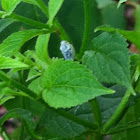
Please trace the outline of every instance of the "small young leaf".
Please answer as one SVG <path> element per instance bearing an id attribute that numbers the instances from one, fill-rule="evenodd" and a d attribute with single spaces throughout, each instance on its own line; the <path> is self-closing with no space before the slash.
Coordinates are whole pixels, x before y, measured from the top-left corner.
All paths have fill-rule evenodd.
<path id="1" fill-rule="evenodd" d="M 50 0 L 49 3 L 49 24 L 51 25 L 53 21 L 54 18 L 61 7 L 64 1 L 65 0 Z"/>
<path id="2" fill-rule="evenodd" d="M 0 56 L 0 69 L 5 69 L 18 68 L 28 68 L 29 66 L 15 59 L 10 58 L 8 57 L 4 57 Z"/>
<path id="3" fill-rule="evenodd" d="M 28 88 L 35 92 L 36 94 L 40 96 L 43 90 L 43 88 L 41 86 L 41 78 L 40 77 L 34 80 L 29 84 Z"/>
<path id="4" fill-rule="evenodd" d="M 31 68 L 28 75 L 26 82 L 27 82 L 41 75 L 42 74 L 38 72 L 35 68 Z"/>
<path id="5" fill-rule="evenodd" d="M 50 58 L 48 56 L 48 43 L 50 38 L 50 34 L 45 35 L 47 34 L 43 35 L 40 35 L 37 40 L 35 48 L 36 49 L 36 53 L 38 57 L 41 61 L 50 63 L 49 59 L 50 61 Z"/>
<path id="6" fill-rule="evenodd" d="M 31 39 L 36 36 L 40 35 L 41 34 L 45 34 L 51 32 L 48 30 L 43 30 L 33 29 L 29 29 L 31 30 L 21 31 L 14 33 L 4 40 L 2 44 L 0 44 L 0 56 L 13 56 L 22 46 L 25 42 Z"/>
<path id="7" fill-rule="evenodd" d="M 129 51 L 127 48 L 128 45 L 123 37 L 117 33 L 112 34 L 108 33 L 102 33 L 102 34 L 95 38 L 91 43 L 90 47 L 91 51 L 87 51 L 85 54 L 83 58 L 83 64 L 85 64 L 88 68 L 92 70 L 94 75 L 98 78 L 99 81 L 103 82 L 112 83 L 116 83 L 118 84 L 126 87 L 129 88 L 131 87 L 130 79 L 130 75 L 129 56 Z"/>
<path id="8" fill-rule="evenodd" d="M 101 95 L 113 93 L 115 91 L 106 88 L 101 85 L 92 74 L 85 66 L 81 65 L 78 63 L 74 62 L 71 60 L 63 61 L 65 60 L 56 60 L 47 70 L 42 77 L 42 84 L 44 85 L 43 98 L 49 105 L 55 108 L 62 108 L 60 107 L 66 108 L 78 105 L 88 101 L 89 100 Z"/>
<path id="9" fill-rule="evenodd" d="M 127 1 L 128 0 L 120 0 L 118 4 L 117 8 L 119 8 L 121 4 Z"/>
<path id="10" fill-rule="evenodd" d="M 3 18 L 8 15 L 10 15 L 21 1 L 22 0 L 1 0 L 2 7 L 6 12 L 3 16 Z"/>
<path id="11" fill-rule="evenodd" d="M 131 42 L 136 45 L 136 48 L 137 46 L 140 50 L 140 40 L 139 42 L 140 37 L 140 33 L 135 31 L 129 31 L 118 29 L 116 29 L 112 27 L 107 25 L 102 25 L 104 26 L 100 26 L 95 29 L 95 32 L 100 30 L 108 32 L 115 32 L 116 31 L 123 35 L 123 36 Z"/>

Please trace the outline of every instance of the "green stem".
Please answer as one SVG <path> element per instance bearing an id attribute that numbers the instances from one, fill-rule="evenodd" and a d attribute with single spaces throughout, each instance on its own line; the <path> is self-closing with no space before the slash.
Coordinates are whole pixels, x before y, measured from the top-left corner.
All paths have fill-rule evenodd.
<path id="1" fill-rule="evenodd" d="M 90 128 L 94 130 L 98 129 L 97 128 L 97 125 L 91 123 L 80 118 L 75 116 L 60 109 L 55 109 L 47 105 L 43 100 L 39 100 L 39 102 L 45 105 L 45 107 L 49 108 L 49 109 L 58 114 L 72 121 L 84 126 L 88 128 Z"/>
<path id="2" fill-rule="evenodd" d="M 37 1 L 39 8 L 43 11 L 41 12 L 45 12 L 44 13 L 48 18 L 49 16 L 49 11 L 47 7 L 43 1 L 41 0 L 37 0 Z"/>
<path id="3" fill-rule="evenodd" d="M 54 20 L 54 27 L 56 31 L 56 33 L 60 36 L 61 40 L 65 40 L 71 42 L 70 38 L 69 37 L 64 29 L 56 18 Z M 38 2 L 39 8 L 43 11 L 45 15 L 49 18 L 49 12 L 47 11 L 49 11 L 47 7 L 43 1 L 41 0 L 37 0 Z"/>
<path id="4" fill-rule="evenodd" d="M 61 40 L 65 40 L 71 43 L 72 43 L 71 40 L 62 26 L 56 18 L 54 20 L 54 27 L 56 31 L 56 33 L 60 36 Z"/>
<path id="5" fill-rule="evenodd" d="M 36 99 L 38 98 L 37 94 L 27 88 L 23 85 L 14 80 L 9 78 L 4 72 L 0 70 L 0 79 L 7 82 L 8 83 L 12 85 L 16 88 L 24 92 L 25 93 L 27 93 L 29 97 Z"/>
<path id="6" fill-rule="evenodd" d="M 19 140 L 23 140 L 24 132 L 24 126 L 23 122 L 24 124 L 23 119 L 21 119 L 21 127 L 20 131 Z M 24 84 L 23 73 L 23 71 L 20 71 L 18 72 L 19 76 L 19 80 L 21 84 Z M 21 100 L 22 108 L 25 109 L 25 101 L 24 97 L 21 96 Z"/>
<path id="7" fill-rule="evenodd" d="M 24 123 L 22 119 L 21 121 L 21 128 L 20 133 L 19 140 L 23 140 L 24 132 L 24 124 L 22 123 Z"/>
<path id="8" fill-rule="evenodd" d="M 9 16 L 6 17 L 14 19 L 17 21 L 18 21 L 34 26 L 40 28 L 50 29 L 50 27 L 46 24 L 36 21 L 32 20 L 22 16 L 20 16 L 16 14 L 13 13 Z"/>
<path id="9" fill-rule="evenodd" d="M 79 59 L 83 58 L 81 57 L 83 56 L 88 44 L 90 31 L 90 0 L 84 0 L 84 7 L 85 11 L 84 9 L 85 13 L 85 23 L 84 32 L 82 44 L 79 54 Z"/>
<path id="10" fill-rule="evenodd" d="M 124 110 L 127 104 L 128 103 L 131 96 L 132 95 L 130 91 L 128 90 L 127 90 L 124 97 L 123 98 L 120 104 L 119 105 L 119 106 L 115 112 L 111 117 L 108 122 L 107 121 L 103 127 L 103 132 L 107 132 L 117 121 Z"/>
<path id="11" fill-rule="evenodd" d="M 94 116 L 95 125 L 96 123 L 100 129 L 102 126 L 102 119 L 100 107 L 96 98 L 94 99 L 90 101 L 89 101 L 91 105 Z"/>
<path id="12" fill-rule="evenodd" d="M 36 100 L 51 110 L 60 115 L 70 120 L 86 127 L 90 128 L 94 130 L 96 130 L 97 126 L 98 125 L 93 124 L 82 119 L 75 116 L 64 111 L 60 109 L 55 109 L 49 106 L 42 100 Z M 12 79 L 11 79 L 2 71 L 0 71 L 0 79 L 7 82 L 10 82 L 11 85 L 20 90 L 28 94 L 28 96 L 34 98 L 34 100 L 38 98 L 37 97 L 36 93 L 35 93 L 27 88 L 21 84 Z"/>
<path id="13" fill-rule="evenodd" d="M 95 133 L 94 134 L 94 138 L 92 139 L 97 140 L 102 140 L 103 139 L 103 135 L 101 134 L 102 124 L 102 117 L 100 107 L 98 102 L 96 98 L 94 99 L 90 101 L 89 101 L 91 105 L 94 116 L 94 121 L 96 125 L 97 125 L 99 130 Z"/>

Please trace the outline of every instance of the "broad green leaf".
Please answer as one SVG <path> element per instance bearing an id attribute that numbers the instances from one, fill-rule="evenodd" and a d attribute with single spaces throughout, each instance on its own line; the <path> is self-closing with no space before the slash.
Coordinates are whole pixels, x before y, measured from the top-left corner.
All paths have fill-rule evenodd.
<path id="1" fill-rule="evenodd" d="M 95 38 L 93 40 L 91 43 L 89 48 L 92 50 L 85 52 L 85 54 L 83 57 L 83 64 L 85 64 L 88 68 L 92 70 L 93 74 L 97 77 L 99 81 L 103 82 L 112 83 L 116 83 L 120 85 L 124 86 L 128 88 L 131 88 L 130 78 L 130 74 L 129 55 L 129 51 L 127 48 L 128 45 L 123 37 L 117 33 L 112 34 L 108 33 L 102 33 L 102 34 Z"/>
<path id="2" fill-rule="evenodd" d="M 140 32 L 132 31 L 123 30 L 119 29 L 116 29 L 110 26 L 107 25 L 103 26 L 105 25 L 101 26 L 100 26 L 95 29 L 95 32 L 100 30 L 110 32 L 115 32 L 116 31 L 123 35 L 123 36 L 131 42 L 136 45 L 136 48 L 137 46 L 140 50 L 140 40 L 139 42 L 140 36 Z"/>
<path id="3" fill-rule="evenodd" d="M 40 35 L 37 40 L 35 48 L 36 52 L 37 55 L 40 60 L 46 63 L 46 62 L 50 63 L 48 62 L 50 58 L 48 56 L 48 45 L 50 37 L 50 34 L 45 35 L 47 34 L 43 35 Z"/>
<path id="4" fill-rule="evenodd" d="M 56 0 L 58 1 L 54 0 L 49 0 L 49 19 L 48 23 L 51 25 L 54 19 L 54 18 L 61 7 L 64 1 L 65 0 Z"/>
<path id="5" fill-rule="evenodd" d="M 25 42 L 31 39 L 36 36 L 43 34 L 49 33 L 49 30 L 41 30 L 35 29 L 31 29 L 29 30 L 21 31 L 14 33 L 5 39 L 1 45 L 0 43 L 0 56 L 13 56 L 22 46 Z"/>
<path id="6" fill-rule="evenodd" d="M 128 0 L 120 0 L 118 4 L 117 8 L 119 8 L 121 4 L 127 1 Z"/>
<path id="7" fill-rule="evenodd" d="M 135 30 L 135 31 L 140 32 L 140 6 L 137 6 L 134 12 L 135 12 L 135 16 L 134 14 L 135 18 L 135 28 L 134 26 Z"/>
<path id="8" fill-rule="evenodd" d="M 35 68 L 31 68 L 28 75 L 26 82 L 27 82 L 41 75 L 42 74 L 38 72 Z"/>
<path id="9" fill-rule="evenodd" d="M 5 69 L 18 68 L 29 68 L 29 66 L 15 59 L 14 59 L 7 57 L 0 56 L 0 69 Z"/>
<path id="10" fill-rule="evenodd" d="M 14 20 L 12 19 L 1 19 L 0 22 L 0 33 L 2 31 L 8 26 L 14 22 Z"/>
<path id="11" fill-rule="evenodd" d="M 22 0 L 1 0 L 2 7 L 6 12 L 3 16 L 3 18 L 8 15 L 9 15 L 14 11 L 17 6 L 21 1 Z"/>
<path id="12" fill-rule="evenodd" d="M 71 121 L 59 115 L 48 109 L 43 112 L 40 122 L 38 125 L 38 129 L 37 134 L 38 134 L 47 138 L 48 136 L 53 137 L 61 137 L 66 138 L 69 140 L 73 137 L 79 136 L 81 133 L 86 131 L 86 128 Z M 116 91 L 116 93 L 108 95 L 97 97 L 97 99 L 99 102 L 101 109 L 102 113 L 103 123 L 104 123 L 109 120 L 109 119 L 115 111 L 122 99 L 126 91 L 127 90 L 123 87 L 117 86 L 116 85 L 110 88 Z M 94 123 L 94 121 L 93 112 L 89 103 L 88 102 L 78 106 L 77 106 L 68 110 L 68 113 L 74 114 L 74 115 L 83 119 L 90 122 Z M 84 139 L 78 139 L 80 140 L 86 140 Z M 73 139 L 76 140 L 78 140 L 77 139 Z"/>
<path id="13" fill-rule="evenodd" d="M 69 139 L 76 136 L 86 130 L 85 129 L 83 126 L 82 126 L 67 119 L 59 115 L 48 109 L 46 109 L 43 113 L 40 119 L 40 123 L 38 125 L 38 129 L 39 131 L 35 132 L 38 134 L 49 139 L 49 138 L 54 137 L 58 137 L 65 138 Z M 85 116 L 85 114 L 81 114 L 81 116 Z"/>
<path id="14" fill-rule="evenodd" d="M 56 60 L 47 70 L 42 77 L 42 84 L 44 85 L 43 98 L 49 105 L 55 108 L 61 108 L 59 107 L 68 108 L 74 106 L 79 105 L 89 100 L 101 95 L 113 93 L 115 91 L 106 88 L 101 85 L 92 74 L 85 66 L 81 65 L 78 63 L 72 61 Z"/>
<path id="15" fill-rule="evenodd" d="M 34 133 L 35 124 L 34 124 L 32 120 L 32 116 L 30 112 L 24 109 L 16 108 L 14 109 L 13 109 L 7 112 L 0 120 L 0 126 L 2 126 L 6 120 L 9 120 L 11 118 L 19 118 L 23 120 L 24 120 L 24 126 L 26 129 L 28 134 L 32 136 L 34 138 L 36 138 L 40 140 L 41 138 L 42 140 L 42 138 Z"/>

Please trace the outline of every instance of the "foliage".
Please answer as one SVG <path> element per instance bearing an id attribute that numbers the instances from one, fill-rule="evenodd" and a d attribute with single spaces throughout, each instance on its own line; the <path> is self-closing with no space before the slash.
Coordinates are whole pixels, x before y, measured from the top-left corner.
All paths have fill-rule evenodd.
<path id="1" fill-rule="evenodd" d="M 133 139 L 134 135 L 136 140 L 140 138 L 138 131 L 140 127 L 138 106 L 139 108 L 140 78 L 140 58 L 139 54 L 131 54 L 128 48 L 128 44 L 127 40 L 136 45 L 139 50 L 140 46 L 140 26 L 140 20 L 139 16 L 140 6 L 136 1 L 119 0 L 118 4 L 115 0 L 71 0 L 69 1 L 59 0 L 0 0 L 1 4 L 0 9 L 0 75 L 0 105 L 5 105 L 7 112 L 0 120 L 0 132 L 4 139 L 29 140 L 35 139 L 42 140 L 87 140 L 85 139 L 103 140 L 105 135 L 110 135 L 112 140 L 121 139 L 126 140 Z M 126 21 L 124 17 L 125 7 L 130 4 L 134 9 L 135 26 L 133 31 L 126 30 Z M 3 123 L 11 118 L 13 118 L 17 121 L 22 123 L 16 130 L 14 134 L 7 134 Z M 75 53 L 75 60 L 64 60 L 63 54 L 69 56 Z M 61 40 L 65 42 L 60 50 Z"/>

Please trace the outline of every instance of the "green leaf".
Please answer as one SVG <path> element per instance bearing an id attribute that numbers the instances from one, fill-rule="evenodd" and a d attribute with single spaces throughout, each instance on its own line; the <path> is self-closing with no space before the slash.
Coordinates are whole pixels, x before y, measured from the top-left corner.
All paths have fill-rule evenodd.
<path id="1" fill-rule="evenodd" d="M 92 70 L 93 74 L 97 77 L 99 81 L 103 82 L 112 83 L 116 83 L 120 85 L 124 86 L 128 88 L 131 88 L 130 77 L 129 55 L 129 51 L 127 48 L 128 45 L 123 37 L 117 33 L 112 34 L 108 33 L 102 33 L 102 34 L 95 38 L 91 43 L 90 47 L 91 51 L 87 51 L 83 57 L 83 64 L 85 64 L 88 68 Z"/>
<path id="2" fill-rule="evenodd" d="M 39 34 L 44 34 L 49 33 L 49 30 L 41 30 L 35 29 L 31 29 L 29 30 L 21 31 L 14 33 L 5 39 L 1 45 L 0 43 L 0 56 L 13 56 L 22 46 L 25 42 L 31 39 L 36 36 L 41 35 Z"/>
<path id="3" fill-rule="evenodd" d="M 8 57 L 4 57 L 0 56 L 0 69 L 5 69 L 18 68 L 29 68 L 29 66 L 15 59 L 13 59 Z"/>
<path id="4" fill-rule="evenodd" d="M 85 132 L 85 128 L 82 126 L 67 119 L 55 113 L 49 109 L 46 109 L 43 113 L 38 124 L 38 129 L 39 131 L 35 132 L 38 134 L 49 139 L 50 138 L 58 137 L 65 138 L 69 139 L 78 135 L 78 134 L 83 132 L 84 130 Z M 82 116 L 83 115 L 84 117 L 84 114 L 80 115 Z"/>
<path id="5" fill-rule="evenodd" d="M 42 74 L 38 72 L 35 68 L 31 68 L 28 75 L 26 82 L 27 82 L 41 75 Z"/>
<path id="6" fill-rule="evenodd" d="M 136 48 L 137 46 L 140 50 L 140 43 L 139 39 L 140 37 L 140 33 L 135 31 L 129 31 L 118 29 L 116 29 L 112 27 L 107 25 L 102 25 L 104 26 L 100 26 L 95 29 L 95 32 L 100 30 L 108 32 L 115 32 L 116 31 L 123 35 L 123 36 L 131 42 L 136 45 Z"/>
<path id="7" fill-rule="evenodd" d="M 47 70 L 42 77 L 42 84 L 44 84 L 43 99 L 51 106 L 55 108 L 59 108 L 61 107 L 66 108 L 78 105 L 88 101 L 89 100 L 101 95 L 113 93 L 115 91 L 113 91 L 102 86 L 96 79 L 88 69 L 84 66 L 72 61 L 56 60 Z"/>
<path id="8" fill-rule="evenodd" d="M 134 26 L 135 30 L 135 31 L 140 32 L 140 15 L 139 17 L 140 13 L 140 6 L 137 6 L 134 12 L 135 12 L 134 17 L 135 15 L 135 20 L 136 24 L 135 22 L 135 28 Z"/>
<path id="9" fill-rule="evenodd" d="M 36 52 L 37 55 L 40 60 L 46 63 L 46 62 L 49 63 L 50 63 L 50 59 L 48 55 L 48 45 L 50 37 L 50 34 L 45 35 L 47 34 L 43 35 L 40 35 L 37 40 L 35 48 Z"/>
<path id="10" fill-rule="evenodd" d="M 24 96 L 29 98 L 31 97 L 27 94 L 23 92 L 19 91 L 19 92 L 12 90 L 8 87 L 6 87 L 2 89 L 1 92 L 2 94 L 10 96 Z"/>
<path id="11" fill-rule="evenodd" d="M 4 17 L 2 16 L 7 12 L 1 11 L 0 11 L 0 18 Z"/>
<path id="12" fill-rule="evenodd" d="M 0 105 L 2 105 L 7 101 L 16 97 L 12 96 L 5 96 L 7 97 L 2 97 L 4 98 L 0 99 Z"/>
<path id="13" fill-rule="evenodd" d="M 0 126 L 2 126 L 6 120 L 9 120 L 11 118 L 19 118 L 23 120 L 24 122 L 24 126 L 26 129 L 28 134 L 29 134 L 33 137 L 39 139 L 39 140 L 42 139 L 41 137 L 36 135 L 35 133 L 34 135 L 34 131 L 35 125 L 32 120 L 32 116 L 30 112 L 24 109 L 15 108 L 17 109 L 13 109 L 7 112 L 0 120 Z"/>
<path id="14" fill-rule="evenodd" d="M 2 7 L 6 12 L 3 16 L 3 18 L 8 15 L 9 15 L 14 11 L 17 6 L 21 1 L 22 0 L 1 0 Z"/>
<path id="15" fill-rule="evenodd" d="M 121 4 L 127 1 L 128 0 L 120 0 L 118 4 L 117 8 L 119 8 Z"/>
<path id="16" fill-rule="evenodd" d="M 86 131 L 86 128 L 65 118 L 59 115 L 48 109 L 43 112 L 40 122 L 38 125 L 38 129 L 37 134 L 38 134 L 47 138 L 47 136 L 57 137 L 61 137 L 66 138 L 69 140 L 70 140 L 70 138 L 78 136 L 82 133 Z M 115 85 L 116 86 L 114 86 L 110 88 L 114 90 L 117 91 L 113 94 L 97 97 L 97 99 L 101 108 L 102 113 L 103 123 L 104 123 L 109 120 L 109 119 L 113 114 L 121 101 L 126 91 L 127 90 L 123 87 Z M 92 112 L 91 106 L 88 102 L 78 106 L 77 106 L 66 111 L 69 113 L 74 114 L 74 115 L 92 123 L 94 123 L 93 110 Z M 84 139 L 79 139 L 82 140 L 86 140 Z M 76 140 L 78 139 L 73 139 Z"/>
<path id="17" fill-rule="evenodd" d="M 36 93 L 38 94 L 36 95 L 41 95 L 41 94 L 43 90 L 43 88 L 41 86 L 41 78 L 40 77 L 36 79 L 31 82 L 28 87 L 30 89 Z"/>
<path id="18" fill-rule="evenodd" d="M 0 33 L 2 31 L 8 26 L 14 22 L 14 20 L 12 19 L 4 19 L 0 20 Z"/>
<path id="19" fill-rule="evenodd" d="M 54 0 L 49 0 L 49 19 L 48 23 L 51 25 L 54 19 L 54 18 L 61 7 L 64 1 L 65 0 L 56 0 L 58 1 Z"/>

